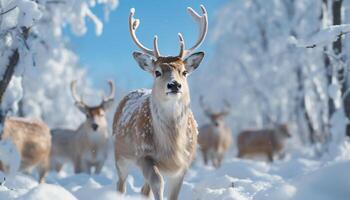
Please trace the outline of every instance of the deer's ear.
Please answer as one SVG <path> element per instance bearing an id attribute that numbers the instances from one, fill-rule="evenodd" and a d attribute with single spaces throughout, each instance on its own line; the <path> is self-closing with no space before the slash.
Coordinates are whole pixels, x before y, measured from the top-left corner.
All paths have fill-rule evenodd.
<path id="1" fill-rule="evenodd" d="M 204 52 L 196 52 L 198 53 L 194 53 L 190 55 L 190 56 L 185 59 L 184 64 L 185 62 L 185 67 L 188 72 L 189 73 L 193 72 L 196 68 L 197 69 L 201 62 L 204 56 Z"/>
<path id="2" fill-rule="evenodd" d="M 144 70 L 148 72 L 153 73 L 154 63 L 155 63 L 154 59 L 150 55 L 139 52 L 133 52 L 133 56 L 136 61 L 140 67 Z"/>
<path id="3" fill-rule="evenodd" d="M 113 103 L 114 103 L 114 99 L 110 99 L 106 101 L 103 101 L 102 106 L 105 111 L 112 107 Z"/>

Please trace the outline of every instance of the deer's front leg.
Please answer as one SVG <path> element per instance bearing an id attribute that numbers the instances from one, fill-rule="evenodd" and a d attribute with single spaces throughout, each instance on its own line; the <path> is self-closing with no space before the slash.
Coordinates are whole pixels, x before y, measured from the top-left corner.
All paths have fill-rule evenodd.
<path id="1" fill-rule="evenodd" d="M 77 175 L 77 173 L 81 173 L 82 172 L 81 159 L 80 157 L 76 157 L 74 161 L 74 171 Z"/>
<path id="2" fill-rule="evenodd" d="M 138 165 L 139 165 L 141 169 L 145 180 L 150 186 L 154 196 L 155 200 L 163 200 L 163 196 L 164 184 L 163 177 L 162 177 L 158 168 L 155 164 L 153 160 L 150 158 L 145 158 L 138 161 Z"/>
<path id="3" fill-rule="evenodd" d="M 207 150 L 204 150 L 203 148 L 202 153 L 204 165 L 208 165 L 208 154 Z"/>
<path id="4" fill-rule="evenodd" d="M 92 166 L 87 160 L 82 160 L 81 164 L 82 168 L 82 171 L 87 174 L 91 174 L 91 170 Z"/>
<path id="5" fill-rule="evenodd" d="M 180 191 L 183 181 L 186 171 L 185 171 L 180 174 L 176 176 L 172 177 L 169 177 L 169 195 L 168 200 L 177 200 L 179 195 Z"/>
<path id="6" fill-rule="evenodd" d="M 99 161 L 95 166 L 95 174 L 100 174 L 101 171 L 104 165 L 104 161 Z"/>

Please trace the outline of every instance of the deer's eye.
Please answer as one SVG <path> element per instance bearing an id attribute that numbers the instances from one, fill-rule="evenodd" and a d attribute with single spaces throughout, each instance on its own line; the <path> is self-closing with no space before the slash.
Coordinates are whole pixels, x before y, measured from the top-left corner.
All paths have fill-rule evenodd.
<path id="1" fill-rule="evenodd" d="M 157 70 L 156 72 L 155 70 L 155 75 L 156 77 L 160 77 L 161 76 L 161 72 Z"/>
<path id="2" fill-rule="evenodd" d="M 187 76 L 189 74 L 187 73 L 189 72 L 185 71 L 181 74 L 183 74 L 183 76 Z"/>

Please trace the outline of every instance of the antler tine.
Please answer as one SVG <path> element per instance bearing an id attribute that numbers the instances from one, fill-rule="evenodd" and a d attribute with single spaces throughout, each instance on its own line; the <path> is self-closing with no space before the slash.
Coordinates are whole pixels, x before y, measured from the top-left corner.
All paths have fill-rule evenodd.
<path id="1" fill-rule="evenodd" d="M 110 100 L 114 99 L 115 95 L 115 86 L 113 81 L 111 80 L 108 81 L 108 82 L 110 89 L 110 93 L 108 97 L 103 99 L 104 102 L 106 102 Z"/>
<path id="2" fill-rule="evenodd" d="M 184 57 L 185 49 L 185 44 L 184 39 L 181 33 L 178 33 L 179 40 L 180 46 L 180 50 L 179 57 L 182 58 Z"/>
<path id="3" fill-rule="evenodd" d="M 158 38 L 156 34 L 154 37 L 153 45 L 154 47 L 154 51 L 153 52 L 155 57 L 158 58 L 161 56 L 158 48 Z"/>
<path id="4" fill-rule="evenodd" d="M 76 92 L 76 88 L 77 80 L 73 80 L 71 83 L 71 92 L 74 100 L 78 103 L 84 104 L 82 99 L 78 96 Z"/>
<path id="5" fill-rule="evenodd" d="M 226 115 L 230 113 L 231 105 L 227 100 L 228 99 L 224 99 L 223 102 L 225 107 L 223 109 L 222 113 Z"/>
<path id="6" fill-rule="evenodd" d="M 157 36 L 155 36 L 154 41 L 154 50 L 151 50 L 142 45 L 140 41 L 138 39 L 136 35 L 136 31 L 140 23 L 140 20 L 134 18 L 135 10 L 136 9 L 132 8 L 130 9 L 129 22 L 129 31 L 133 40 L 138 47 L 139 48 L 145 53 L 149 55 L 153 56 L 157 58 L 160 57 L 160 56 L 157 43 Z"/>
<path id="7" fill-rule="evenodd" d="M 211 111 L 205 106 L 204 102 L 203 98 L 204 99 L 202 95 L 201 94 L 199 101 L 201 107 L 206 115 L 209 116 L 211 115 Z"/>
<path id="8" fill-rule="evenodd" d="M 199 27 L 199 36 L 197 41 L 194 45 L 194 46 L 187 50 L 183 50 L 184 52 L 181 53 L 182 49 L 181 51 L 180 49 L 180 54 L 181 58 L 183 58 L 191 53 L 201 45 L 202 43 L 203 42 L 208 30 L 208 17 L 207 12 L 204 6 L 202 4 L 201 6 L 201 10 L 203 14 L 202 16 L 201 16 L 190 7 L 187 8 L 188 13 L 191 15 L 195 22 L 197 22 Z M 180 40 L 180 44 L 181 46 L 181 42 Z M 183 42 L 183 39 L 182 40 Z"/>

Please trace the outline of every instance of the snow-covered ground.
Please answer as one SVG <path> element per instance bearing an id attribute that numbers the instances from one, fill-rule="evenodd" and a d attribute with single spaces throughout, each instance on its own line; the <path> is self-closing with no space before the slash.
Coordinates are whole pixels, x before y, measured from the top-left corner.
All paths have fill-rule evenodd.
<path id="1" fill-rule="evenodd" d="M 350 198 L 350 172 L 350 142 L 345 142 L 337 147 L 320 157 L 313 156 L 309 153 L 296 151 L 287 155 L 284 159 L 271 164 L 261 161 L 235 159 L 232 152 L 226 159 L 222 167 L 217 170 L 211 167 L 203 166 L 199 156 L 187 175 L 179 199 L 210 200 L 236 199 L 240 200 L 251 199 L 268 199 L 272 200 L 291 199 L 310 199 L 327 200 L 334 199 L 341 200 Z M 117 177 L 114 167 L 113 155 L 112 154 L 100 175 L 72 174 L 72 169 L 68 166 L 59 175 L 51 171 L 47 178 L 47 183 L 39 185 L 34 177 L 20 173 L 12 177 L 8 177 L 0 186 L 0 199 L 41 200 L 68 200 L 81 199 L 85 200 L 94 199 L 104 200 L 114 199 L 132 200 L 143 198 L 138 194 L 142 185 L 141 175 L 136 168 L 131 170 L 131 174 L 128 178 L 127 194 L 122 196 L 115 193 L 115 188 Z M 3 175 L 0 179 L 3 180 Z"/>

